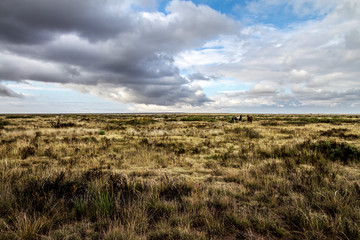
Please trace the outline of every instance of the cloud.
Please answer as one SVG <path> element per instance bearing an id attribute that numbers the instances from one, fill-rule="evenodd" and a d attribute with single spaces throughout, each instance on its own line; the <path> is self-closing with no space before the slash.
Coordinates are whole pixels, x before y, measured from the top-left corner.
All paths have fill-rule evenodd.
<path id="1" fill-rule="evenodd" d="M 103 1 L 91 0 L 79 0 L 75 1 L 67 0 L 58 1 L 52 0 L 48 1 L 38 0 L 29 1 L 17 0 L 5 0 L 0 2 L 0 28 L 1 30 L 0 39 L 17 44 L 38 44 L 53 40 L 60 34 L 72 32 L 93 41 L 104 40 L 114 36 L 130 28 L 131 24 L 127 19 L 127 14 L 118 13 L 117 10 L 121 10 L 121 5 L 116 3 L 116 1 L 105 1 L 109 4 L 104 4 Z"/>
<path id="2" fill-rule="evenodd" d="M 272 86 L 263 84 L 256 84 L 253 88 L 249 90 L 249 93 L 256 94 L 256 95 L 259 94 L 267 95 L 269 94 L 273 94 L 277 93 L 277 89 Z"/>
<path id="3" fill-rule="evenodd" d="M 1 84 L 0 85 L 0 97 L 6 97 L 19 98 L 23 98 L 24 96 L 24 95 L 17 93 L 8 88 Z"/>
<path id="4" fill-rule="evenodd" d="M 278 18 L 285 17 L 290 17 L 295 21 L 303 18 L 307 19 L 310 18 L 318 18 L 319 16 L 323 16 L 327 14 L 334 8 L 335 8 L 338 1 L 334 0 L 290 0 L 286 1 L 282 0 L 256 0 L 252 1 L 248 1 L 244 7 L 242 7 L 239 5 L 235 5 L 234 11 L 245 13 L 255 19 L 266 19 L 271 18 L 273 13 L 280 14 L 283 16 L 277 16 Z"/>
<path id="5" fill-rule="evenodd" d="M 324 18 L 293 24 L 285 29 L 261 24 L 251 25 L 242 29 L 240 34 L 235 37 L 223 37 L 207 44 L 222 48 L 200 49 L 184 52 L 177 59 L 183 68 L 192 68 L 201 73 L 212 75 L 225 76 L 238 82 L 239 88 L 243 88 L 244 85 L 251 86 L 247 89 L 234 90 L 230 93 L 218 94 L 212 98 L 216 100 L 214 105 L 232 108 L 237 106 L 239 108 L 249 106 L 257 107 L 268 106 L 288 107 L 297 106 L 339 106 L 346 107 L 360 105 L 360 97 L 355 96 L 360 88 L 359 78 L 360 74 L 360 45 L 359 38 L 360 18 L 360 2 L 351 0 L 340 1 Z M 321 1 L 314 1 L 315 7 L 326 3 Z M 279 4 L 284 1 L 275 1 Z M 329 4 L 333 6 L 333 1 Z"/>
<path id="6" fill-rule="evenodd" d="M 4 0 L 0 5 L 0 79 L 14 81 L 22 81 L 27 80 L 62 83 L 89 91 L 96 94 L 124 102 L 164 105 L 175 104 L 179 102 L 192 105 L 200 105 L 210 100 L 199 90 L 199 86 L 192 84 L 193 76 L 186 78 L 180 75 L 180 70 L 174 63 L 174 56 L 185 50 L 200 47 L 209 40 L 217 37 L 222 34 L 229 34 L 235 31 L 238 27 L 236 22 L 208 7 L 203 5 L 197 6 L 191 2 L 173 0 L 166 8 L 167 13 L 138 11 L 133 11 L 132 6 L 141 6 L 145 8 L 151 8 L 154 3 L 149 5 L 142 1 L 138 1 L 134 3 L 117 1 L 84 0 L 76 1 L 46 1 L 38 0 L 32 1 Z M 94 91 L 95 86 L 98 90 Z"/>
<path id="7" fill-rule="evenodd" d="M 199 80 L 205 80 L 205 81 L 218 78 L 217 76 L 208 76 L 198 72 L 193 72 L 195 73 L 188 74 L 187 77 L 190 81 Z"/>
<path id="8" fill-rule="evenodd" d="M 195 106 L 199 106 L 211 101 L 203 92 L 199 86 L 191 84 L 175 85 L 153 85 L 149 84 L 145 85 L 134 85 L 130 87 L 124 87 L 111 84 L 99 84 L 95 86 L 87 85 L 76 85 L 70 84 L 71 87 L 81 92 L 88 93 L 108 99 L 128 103 L 145 104 L 163 106 L 173 106 L 178 105 Z"/>

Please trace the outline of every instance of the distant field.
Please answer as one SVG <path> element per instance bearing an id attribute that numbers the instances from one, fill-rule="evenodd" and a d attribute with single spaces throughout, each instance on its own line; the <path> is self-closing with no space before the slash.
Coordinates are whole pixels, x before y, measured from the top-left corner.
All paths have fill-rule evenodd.
<path id="1" fill-rule="evenodd" d="M 360 115 L 253 115 L 253 124 L 246 121 L 232 123 L 230 114 L 162 114 L 120 115 L 11 115 L 0 115 L 0 239 L 148 239 L 152 240 L 175 239 L 360 239 Z"/>

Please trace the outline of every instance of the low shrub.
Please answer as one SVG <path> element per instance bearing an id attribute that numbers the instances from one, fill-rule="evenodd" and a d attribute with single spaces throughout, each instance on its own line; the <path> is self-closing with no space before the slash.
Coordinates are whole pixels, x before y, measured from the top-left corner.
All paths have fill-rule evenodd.
<path id="1" fill-rule="evenodd" d="M 162 183 L 160 186 L 159 193 L 159 197 L 168 200 L 172 200 L 176 199 L 179 200 L 183 197 L 191 195 L 194 189 L 194 185 L 184 180 L 170 179 L 169 177 L 165 176 L 162 181 Z"/>
<path id="2" fill-rule="evenodd" d="M 6 127 L 4 126 L 10 125 L 10 122 L 5 120 L 0 120 L 0 129 L 4 129 Z"/>
<path id="3" fill-rule="evenodd" d="M 260 124 L 263 126 L 277 126 L 280 124 L 278 122 L 274 121 L 265 121 Z"/>
<path id="4" fill-rule="evenodd" d="M 359 162 L 360 160 L 360 150 L 357 148 L 347 143 L 340 143 L 333 141 L 317 141 L 319 142 L 310 143 L 308 146 L 309 149 L 316 152 L 321 154 L 326 158 L 332 161 L 338 161 L 342 162 L 346 164 L 353 161 Z M 306 142 L 304 146 L 306 147 Z"/>
<path id="5" fill-rule="evenodd" d="M 262 138 L 262 136 L 259 132 L 252 128 L 244 127 L 238 127 L 231 130 L 230 131 L 236 134 L 239 134 L 251 139 L 257 139 Z"/>
<path id="6" fill-rule="evenodd" d="M 348 131 L 348 129 L 342 129 L 332 128 L 332 129 L 320 132 L 320 136 L 331 137 L 337 137 L 345 139 L 352 140 L 358 139 L 360 138 L 359 135 L 353 134 L 346 134 L 344 133 Z"/>
<path id="7" fill-rule="evenodd" d="M 283 146 L 274 148 L 271 152 L 267 152 L 263 151 L 259 154 L 264 157 L 285 158 L 291 158 L 295 159 L 299 163 L 315 163 L 319 161 L 327 161 L 325 160 L 338 161 L 347 164 L 351 162 L 360 162 L 360 151 L 358 148 L 347 143 L 339 143 L 335 141 L 319 141 L 315 142 L 311 141 L 305 141 L 305 142 L 298 144 L 294 146 Z"/>
<path id="8" fill-rule="evenodd" d="M 217 120 L 212 117 L 206 116 L 186 116 L 188 117 L 184 117 L 179 120 L 184 121 L 201 121 L 210 122 L 214 122 Z"/>
<path id="9" fill-rule="evenodd" d="M 126 124 L 133 125 L 147 125 L 155 122 L 157 121 L 150 117 L 139 117 L 141 118 L 136 118 L 126 122 L 128 123 Z"/>
<path id="10" fill-rule="evenodd" d="M 20 151 L 20 153 L 21 159 L 25 159 L 29 157 L 30 156 L 36 155 L 35 154 L 36 150 L 34 146 L 27 146 L 23 147 Z"/>

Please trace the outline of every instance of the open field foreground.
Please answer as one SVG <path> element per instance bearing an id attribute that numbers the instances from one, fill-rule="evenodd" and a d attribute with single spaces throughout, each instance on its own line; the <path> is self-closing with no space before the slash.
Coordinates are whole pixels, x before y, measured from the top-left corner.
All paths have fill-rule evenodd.
<path id="1" fill-rule="evenodd" d="M 221 114 L 197 115 L 177 114 L 127 115 L 62 115 L 60 119 L 55 115 L 0 115 L 0 239 L 110 239 L 177 239 L 360 239 L 360 115 L 253 115 L 254 122 L 231 123 L 231 115 Z"/>

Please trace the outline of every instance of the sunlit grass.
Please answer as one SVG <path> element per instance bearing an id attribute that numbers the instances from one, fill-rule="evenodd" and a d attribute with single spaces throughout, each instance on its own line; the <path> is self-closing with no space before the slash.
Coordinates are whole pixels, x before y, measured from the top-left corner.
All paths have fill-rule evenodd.
<path id="1" fill-rule="evenodd" d="M 60 117 L 53 115 L 1 115 L 0 121 L 0 239 L 256 239 L 261 238 L 268 239 L 360 239 L 360 167 L 360 117 L 355 115 L 342 116 L 324 115 L 256 115 L 252 124 L 245 121 L 232 123 L 230 114 L 154 114 L 144 115 L 64 115 Z"/>

